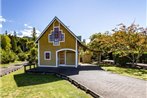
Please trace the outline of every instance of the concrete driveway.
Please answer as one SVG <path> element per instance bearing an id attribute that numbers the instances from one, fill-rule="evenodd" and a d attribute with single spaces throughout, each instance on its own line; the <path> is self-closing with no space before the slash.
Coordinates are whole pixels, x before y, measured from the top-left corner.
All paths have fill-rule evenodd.
<path id="1" fill-rule="evenodd" d="M 77 81 L 81 84 L 87 87 L 102 97 L 107 98 L 147 98 L 147 81 L 133 78 L 125 76 L 117 75 L 119 74 L 114 74 L 110 72 L 108 72 L 101 70 L 90 70 L 87 69 L 83 70 L 79 70 L 78 74 L 73 75 L 69 75 L 69 77 Z M 84 66 L 90 66 L 97 67 L 94 65 L 90 65 L 86 64 L 88 65 L 81 65 Z"/>
<path id="2" fill-rule="evenodd" d="M 71 79 L 76 81 L 80 84 L 89 89 L 95 93 L 103 98 L 147 98 L 147 81 L 133 78 L 116 74 L 102 70 L 101 68 L 95 65 L 85 64 L 83 65 L 77 67 L 79 68 L 65 67 L 59 67 L 55 68 L 51 67 L 43 68 L 45 67 L 40 67 L 33 69 L 29 70 L 29 72 L 38 72 L 43 73 L 47 72 L 64 74 L 65 75 L 71 78 Z"/>

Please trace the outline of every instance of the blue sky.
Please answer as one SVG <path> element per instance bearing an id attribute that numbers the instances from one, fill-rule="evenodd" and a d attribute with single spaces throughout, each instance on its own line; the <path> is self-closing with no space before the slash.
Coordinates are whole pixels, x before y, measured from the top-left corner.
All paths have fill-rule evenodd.
<path id="1" fill-rule="evenodd" d="M 13 32 L 15 30 L 21 37 L 21 35 L 25 35 L 29 36 L 32 29 L 32 27 L 36 27 L 37 31 L 38 34 L 43 31 L 43 30 L 54 17 L 55 16 L 56 16 L 77 35 L 82 35 L 82 38 L 87 39 L 93 34 L 99 32 L 111 31 L 114 27 L 115 28 L 118 24 L 123 23 L 127 25 L 131 24 L 134 21 L 141 26 L 146 27 L 146 0 L 2 0 L 0 1 L 1 5 L 0 26 L 1 30 L 0 33 L 4 33 L 5 29 L 9 32 Z"/>

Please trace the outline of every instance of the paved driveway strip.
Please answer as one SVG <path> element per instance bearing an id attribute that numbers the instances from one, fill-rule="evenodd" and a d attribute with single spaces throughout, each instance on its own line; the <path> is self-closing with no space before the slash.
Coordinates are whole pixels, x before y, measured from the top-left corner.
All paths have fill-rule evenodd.
<path id="1" fill-rule="evenodd" d="M 99 95 L 104 97 L 105 98 L 147 98 L 147 81 L 133 78 L 125 76 L 117 75 L 119 74 L 114 74 L 110 72 L 108 72 L 101 70 L 86 70 L 82 71 L 79 71 L 79 74 L 75 75 L 70 75 L 69 77 L 77 81 L 81 84 L 82 84 L 89 88 L 95 92 Z M 93 65 L 87 65 L 90 66 L 95 66 Z M 86 66 L 85 64 L 84 66 Z"/>
<path id="2" fill-rule="evenodd" d="M 58 68 L 50 67 L 45 67 L 47 68 L 41 67 L 36 68 L 26 71 L 29 72 L 47 73 L 58 73 L 63 74 L 87 88 L 94 92 L 98 95 L 105 98 L 147 98 L 147 81 L 139 79 L 129 77 L 116 74 L 102 70 L 99 66 L 87 64 L 88 65 L 84 64 L 85 65 L 78 66 L 78 68 L 66 67 L 56 67 Z"/>
<path id="3" fill-rule="evenodd" d="M 22 62 L 19 64 L 13 64 L 9 67 L 8 68 L 4 68 L 0 67 L 0 77 L 1 77 L 10 73 L 19 69 L 23 67 L 24 64 L 27 64 L 27 62 Z"/>

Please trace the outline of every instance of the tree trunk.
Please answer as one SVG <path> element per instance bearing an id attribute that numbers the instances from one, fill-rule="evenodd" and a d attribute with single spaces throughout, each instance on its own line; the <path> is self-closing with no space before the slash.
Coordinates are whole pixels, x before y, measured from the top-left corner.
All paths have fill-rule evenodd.
<path id="1" fill-rule="evenodd" d="M 135 60 L 132 60 L 132 67 L 135 67 L 136 63 L 135 64 Z"/>

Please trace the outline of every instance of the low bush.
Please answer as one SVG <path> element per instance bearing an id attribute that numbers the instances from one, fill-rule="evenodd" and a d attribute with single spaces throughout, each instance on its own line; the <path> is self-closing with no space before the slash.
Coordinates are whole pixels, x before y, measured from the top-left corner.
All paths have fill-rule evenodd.
<path id="1" fill-rule="evenodd" d="M 14 52 L 10 51 L 1 50 L 1 62 L 2 64 L 6 64 L 10 62 L 14 62 L 17 58 L 16 54 Z"/>
<path id="2" fill-rule="evenodd" d="M 140 57 L 139 62 L 144 63 L 146 63 L 147 65 L 147 52 L 146 52 Z"/>
<path id="3" fill-rule="evenodd" d="M 32 48 L 29 53 L 28 56 L 27 62 L 28 60 L 30 64 L 36 63 L 37 61 L 37 49 L 36 48 Z"/>
<path id="4" fill-rule="evenodd" d="M 125 66 L 126 66 L 127 61 L 128 62 L 132 62 L 129 60 L 130 59 L 125 56 L 121 56 L 118 54 L 114 54 L 113 57 L 116 65 Z"/>
<path id="5" fill-rule="evenodd" d="M 18 54 L 18 57 L 20 61 L 25 61 L 27 59 L 27 55 L 24 53 L 22 52 Z"/>
<path id="6" fill-rule="evenodd" d="M 11 62 L 9 60 L 9 55 L 5 52 L 7 51 L 2 50 L 1 53 L 1 63 L 4 64 Z"/>
<path id="7" fill-rule="evenodd" d="M 14 52 L 10 51 L 9 54 L 9 60 L 10 62 L 14 62 L 17 58 L 16 54 Z"/>

